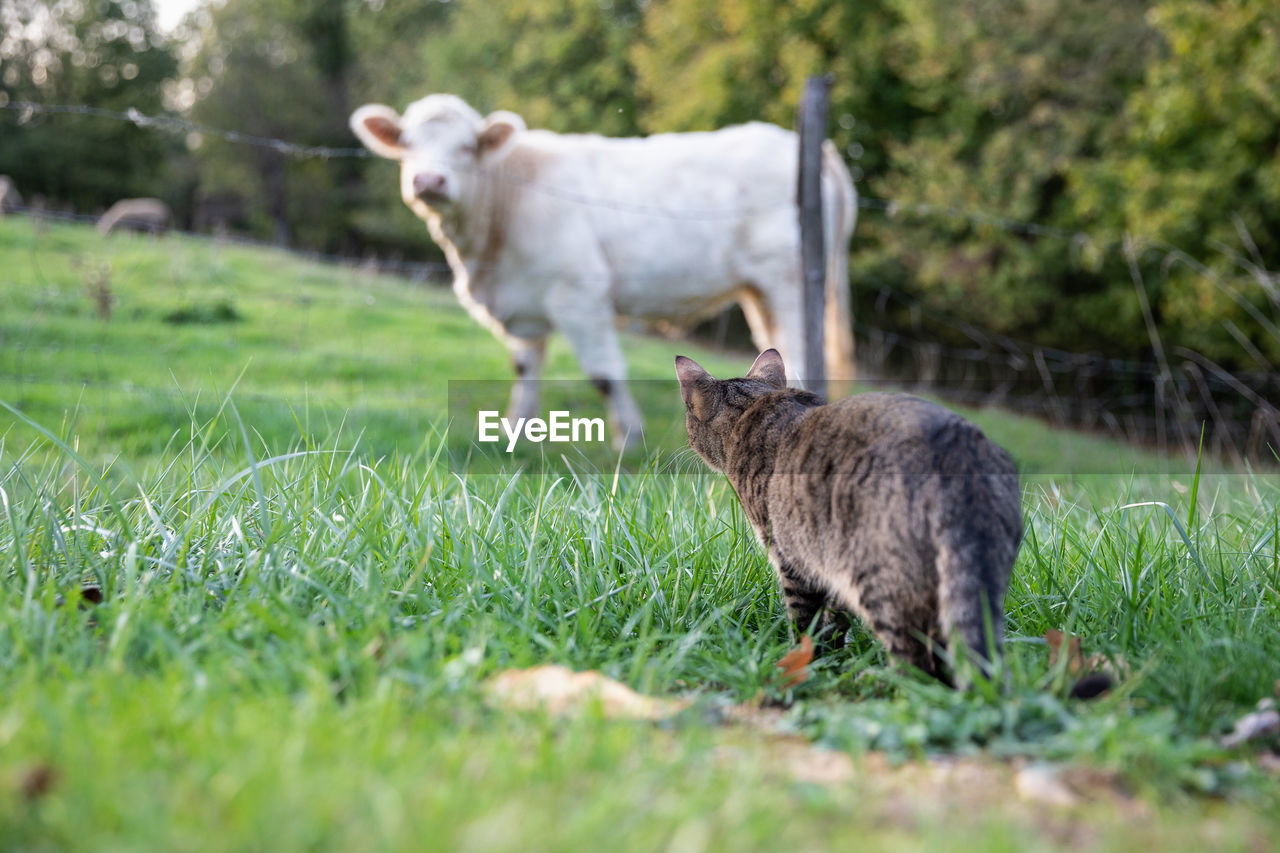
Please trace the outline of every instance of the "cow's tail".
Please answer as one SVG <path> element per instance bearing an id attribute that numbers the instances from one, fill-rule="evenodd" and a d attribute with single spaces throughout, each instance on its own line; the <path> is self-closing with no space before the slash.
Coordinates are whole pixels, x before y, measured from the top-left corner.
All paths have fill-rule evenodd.
<path id="1" fill-rule="evenodd" d="M 849 244 L 856 221 L 857 211 L 857 196 L 850 174 L 834 144 L 828 139 L 823 144 L 824 209 L 826 260 L 826 293 L 824 317 L 824 357 L 828 380 L 846 384 L 855 378 L 854 347 L 850 285 L 848 271 Z M 837 396 L 842 385 L 832 386 L 833 396 Z"/>

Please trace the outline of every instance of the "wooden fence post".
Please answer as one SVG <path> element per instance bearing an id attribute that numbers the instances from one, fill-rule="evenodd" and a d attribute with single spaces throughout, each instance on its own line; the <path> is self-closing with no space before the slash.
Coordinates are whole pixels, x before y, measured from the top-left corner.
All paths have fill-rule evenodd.
<path id="1" fill-rule="evenodd" d="M 825 251 L 821 177 L 822 173 L 822 145 L 826 135 L 828 105 L 832 76 L 808 76 L 798 111 L 799 159 L 797 199 L 801 240 L 801 264 L 804 293 L 804 316 L 805 336 L 804 363 L 801 375 L 807 389 L 822 394 L 827 390 L 824 363 Z"/>

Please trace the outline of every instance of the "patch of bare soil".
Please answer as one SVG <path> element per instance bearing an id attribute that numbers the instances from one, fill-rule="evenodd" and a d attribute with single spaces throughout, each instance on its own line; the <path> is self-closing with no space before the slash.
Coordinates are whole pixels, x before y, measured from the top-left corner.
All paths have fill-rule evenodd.
<path id="1" fill-rule="evenodd" d="M 744 703 L 716 712 L 723 735 L 711 754 L 728 768 L 749 766 L 780 782 L 817 785 L 836 791 L 856 791 L 859 803 L 873 807 L 876 822 L 881 828 L 911 832 L 925 826 L 972 824 L 982 820 L 997 820 L 1025 830 L 1043 843 L 1075 849 L 1114 846 L 1116 831 L 1127 837 L 1164 838 L 1176 847 L 1209 845 L 1222 840 L 1223 821 L 1191 817 L 1184 833 L 1161 823 L 1167 816 L 1131 793 L 1116 774 L 1097 768 L 988 757 L 948 756 L 896 763 L 880 752 L 856 757 L 823 748 L 782 729 L 783 710 Z M 667 719 L 691 707 L 691 702 L 645 696 L 596 671 L 576 672 L 557 665 L 501 672 L 486 685 L 490 704 L 497 708 L 571 716 L 593 711 L 608 718 L 653 721 Z"/>

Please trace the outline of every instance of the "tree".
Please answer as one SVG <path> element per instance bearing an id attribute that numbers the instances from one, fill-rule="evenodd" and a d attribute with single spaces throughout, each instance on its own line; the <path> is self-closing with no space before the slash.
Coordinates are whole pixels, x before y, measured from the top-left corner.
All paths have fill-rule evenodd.
<path id="1" fill-rule="evenodd" d="M 565 131 L 626 135 L 636 133 L 638 108 L 634 71 L 627 55 L 639 29 L 639 0 L 512 0 L 502 3 L 467 0 L 460 2 L 441 40 L 426 43 L 423 54 L 431 90 L 457 93 L 483 112 L 500 108 L 518 111 L 530 126 Z"/>
<path id="2" fill-rule="evenodd" d="M 440 46 L 458 3 L 433 0 L 370 0 L 351 15 L 349 25 L 356 58 L 351 74 L 352 106 L 375 101 L 400 108 L 434 90 L 429 62 L 423 57 Z M 423 223 L 399 201 L 399 172 L 384 161 L 355 161 L 363 182 L 352 199 L 350 223 L 354 239 L 365 248 L 385 254 L 407 254 L 418 257 L 444 258 L 427 236 Z M 358 144 L 347 130 L 344 145 Z M 340 116 L 345 126 L 346 114 Z"/>
<path id="3" fill-rule="evenodd" d="M 1123 128 L 1113 151 L 1092 168 L 1081 170 L 1073 185 L 1079 194 L 1081 213 L 1131 235 L 1147 250 L 1141 257 L 1144 280 L 1168 336 L 1227 365 L 1269 370 L 1280 361 L 1280 284 L 1272 270 L 1280 257 L 1280 40 L 1280 6 L 1260 0 L 1221 0 L 1213 3 L 1168 0 L 1153 8 L 1150 18 L 1164 45 L 1125 105 Z"/>
<path id="4" fill-rule="evenodd" d="M 199 48 L 188 69 L 198 94 L 191 115 L 202 124 L 264 138 L 311 146 L 351 145 L 345 129 L 347 72 L 351 57 L 342 5 L 326 0 L 316 2 L 231 0 L 223 5 L 210 4 L 197 19 Z M 251 229 L 272 235 L 275 241 L 328 249 L 338 248 L 346 238 L 348 205 L 344 201 L 345 184 L 351 180 L 351 169 L 311 158 L 301 159 L 270 145 L 242 145 L 206 136 L 197 151 L 203 193 L 232 191 L 247 202 Z"/>
<path id="5" fill-rule="evenodd" d="M 890 145 L 885 176 L 874 184 L 877 195 L 906 202 L 903 213 L 878 229 L 879 250 L 899 268 L 900 287 L 934 311 L 987 330 L 1066 349 L 1096 347 L 1114 353 L 1138 354 L 1146 347 L 1146 337 L 1129 279 L 1087 264 L 1074 232 L 1094 233 L 1097 224 L 1075 207 L 1073 176 L 1111 151 L 1121 130 L 1115 120 L 1159 43 L 1145 20 L 1145 3 L 1128 0 L 1026 0 L 1014 3 L 926 1 L 898 4 L 903 24 L 894 32 L 891 62 L 906 85 L 903 94 L 918 112 L 903 140 Z M 1005 226 L 1003 219 L 1037 223 L 1044 230 Z M 955 212 L 990 214 L 988 219 Z M 916 215 L 914 205 L 927 205 Z"/>
<path id="6" fill-rule="evenodd" d="M 177 65 L 172 48 L 157 31 L 152 0 L 95 0 L 91 2 L 50 4 L 36 0 L 9 0 L 0 9 L 0 99 L 5 105 L 25 101 L 99 108 L 122 112 L 133 107 L 146 114 L 161 110 L 164 84 L 176 73 Z M 28 198 L 39 194 L 89 212 L 100 209 L 125 196 L 159 195 L 174 203 L 178 190 L 166 168 L 170 157 L 180 149 L 174 138 L 125 122 L 107 120 L 87 115 L 48 115 L 7 110 L 0 112 L 0 173 L 9 174 Z"/>

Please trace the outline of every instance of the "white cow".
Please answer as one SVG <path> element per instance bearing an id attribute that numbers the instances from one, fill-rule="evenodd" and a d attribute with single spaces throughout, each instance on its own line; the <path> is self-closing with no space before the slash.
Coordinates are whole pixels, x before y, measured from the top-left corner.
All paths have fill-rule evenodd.
<path id="1" fill-rule="evenodd" d="M 373 153 L 400 161 L 402 201 L 424 220 L 454 273 L 454 290 L 467 311 L 509 346 L 517 375 L 508 414 L 527 418 L 538 414 L 538 381 L 548 334 L 555 329 L 568 339 L 582 368 L 606 397 L 615 440 L 634 441 L 642 434 L 642 417 L 623 380 L 627 374 L 615 324 L 616 316 L 685 324 L 739 302 L 758 349 L 777 348 L 788 365 L 802 364 L 804 334 L 797 206 L 797 136 L 772 124 L 752 123 L 711 132 L 663 134 L 642 138 L 609 138 L 528 130 L 520 116 L 503 110 L 484 117 L 457 96 L 434 94 L 412 103 L 402 116 L 390 107 L 374 104 L 361 107 L 351 117 L 352 130 Z M 847 277 L 847 250 L 856 215 L 856 194 L 847 170 L 830 142 L 824 145 L 823 172 L 827 248 L 825 332 L 828 376 L 851 378 L 853 348 Z"/>

